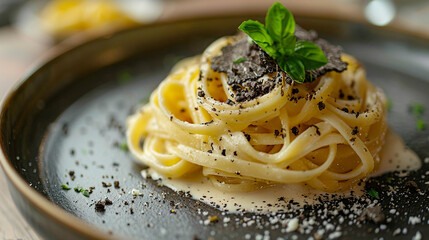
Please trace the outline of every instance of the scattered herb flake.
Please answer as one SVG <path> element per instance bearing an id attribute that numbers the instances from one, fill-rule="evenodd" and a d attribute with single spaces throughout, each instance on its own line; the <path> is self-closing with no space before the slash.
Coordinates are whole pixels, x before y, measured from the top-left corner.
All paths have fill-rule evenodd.
<path id="1" fill-rule="evenodd" d="M 392 111 L 391 110 L 393 106 L 392 100 L 388 98 L 387 100 L 386 107 L 388 111 Z"/>
<path id="2" fill-rule="evenodd" d="M 64 184 L 60 186 L 63 188 L 61 189 L 68 190 L 72 189 L 68 186 Z"/>
<path id="3" fill-rule="evenodd" d="M 415 118 L 416 120 L 416 126 L 417 130 L 422 131 L 426 129 L 426 124 L 424 120 L 423 119 L 423 115 L 425 110 L 424 106 L 420 103 L 419 102 L 415 102 L 410 106 L 410 110 Z"/>
<path id="4" fill-rule="evenodd" d="M 82 193 L 85 197 L 90 197 L 89 191 L 87 190 L 83 190 Z"/>
<path id="5" fill-rule="evenodd" d="M 245 62 L 246 60 L 246 58 L 241 57 L 236 59 L 233 61 L 234 64 L 239 63 Z"/>
<path id="6" fill-rule="evenodd" d="M 392 177 L 387 177 L 386 180 L 386 182 L 390 184 L 390 182 L 391 184 L 394 179 L 393 177 Z"/>
<path id="7" fill-rule="evenodd" d="M 81 187 L 77 186 L 79 187 L 74 187 L 74 191 L 79 193 L 80 192 L 83 190 L 82 187 Z"/>
<path id="8" fill-rule="evenodd" d="M 124 151 L 128 151 L 128 149 L 129 151 L 128 146 L 126 142 L 122 142 L 119 146 L 119 148 L 123 150 Z"/>
<path id="9" fill-rule="evenodd" d="M 426 122 L 425 124 L 424 120 L 420 119 L 418 119 L 416 123 L 417 130 L 422 131 L 426 129 Z"/>
<path id="10" fill-rule="evenodd" d="M 420 103 L 417 102 L 415 103 L 411 106 L 411 109 L 413 114 L 416 118 L 420 118 L 423 115 L 424 111 L 424 106 Z"/>
<path id="11" fill-rule="evenodd" d="M 379 195 L 377 191 L 373 189 L 370 189 L 368 193 L 369 195 L 377 199 L 379 199 Z"/>

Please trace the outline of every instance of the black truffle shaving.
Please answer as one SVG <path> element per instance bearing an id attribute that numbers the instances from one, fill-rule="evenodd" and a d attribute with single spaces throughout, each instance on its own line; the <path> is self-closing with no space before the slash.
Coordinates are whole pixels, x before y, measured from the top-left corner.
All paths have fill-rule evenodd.
<path id="1" fill-rule="evenodd" d="M 260 77 L 267 73 L 272 73 L 279 70 L 279 68 L 275 61 L 257 45 L 253 43 L 249 43 L 247 38 L 244 37 L 233 44 L 230 44 L 222 48 L 222 55 L 214 57 L 212 60 L 212 69 L 218 72 L 226 72 L 228 75 L 228 84 L 242 84 L 250 79 L 255 79 Z M 242 62 L 238 63 L 232 63 L 236 60 L 241 58 L 246 59 Z"/>
<path id="2" fill-rule="evenodd" d="M 239 40 L 222 48 L 222 55 L 213 57 L 211 66 L 214 71 L 227 73 L 228 78 L 227 82 L 235 93 L 234 97 L 237 102 L 241 102 L 254 99 L 268 93 L 285 79 L 286 83 L 290 84 L 292 80 L 289 75 L 282 71 L 274 60 L 257 45 L 251 41 L 243 34 L 237 36 Z M 296 25 L 296 31 L 297 41 L 310 41 L 318 45 L 325 54 L 328 60 L 327 64 L 318 69 L 307 71 L 307 81 L 311 81 L 331 71 L 342 72 L 347 68 L 347 63 L 341 61 L 342 47 L 330 45 L 325 39 L 319 39 L 315 31 L 307 31 Z M 269 78 L 258 79 L 268 73 Z M 241 58 L 245 61 L 233 62 Z M 277 72 L 277 74 L 269 74 Z"/>
<path id="3" fill-rule="evenodd" d="M 233 44 L 230 44 L 222 48 L 222 55 L 214 57 L 212 60 L 212 70 L 219 72 L 226 72 L 228 76 L 228 80 L 227 82 L 235 93 L 234 97 L 237 102 L 241 102 L 254 99 L 270 92 L 277 84 L 281 84 L 283 77 L 283 75 L 279 73 L 267 79 L 258 79 L 268 73 L 280 72 L 279 67 L 274 60 L 257 45 L 248 41 L 247 37 L 243 37 Z M 242 58 L 246 59 L 239 63 L 233 63 L 236 59 Z M 289 83 L 293 80 L 289 79 Z"/>

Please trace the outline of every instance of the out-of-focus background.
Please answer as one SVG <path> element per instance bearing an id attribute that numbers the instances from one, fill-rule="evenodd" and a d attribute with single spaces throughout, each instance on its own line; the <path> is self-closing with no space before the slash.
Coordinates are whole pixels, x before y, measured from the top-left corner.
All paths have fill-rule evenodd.
<path id="1" fill-rule="evenodd" d="M 0 0 L 0 97 L 4 97 L 7 91 L 17 82 L 35 65 L 56 46 L 80 41 L 84 39 L 105 34 L 109 34 L 122 29 L 136 27 L 153 23 L 174 20 L 246 13 L 258 13 L 265 12 L 273 1 L 269 0 Z M 350 21 L 361 21 L 380 27 L 390 27 L 429 38 L 429 0 L 286 0 L 281 2 L 296 15 L 311 15 L 329 18 L 344 19 Z M 37 235 L 25 221 L 16 209 L 8 192 L 4 173 L 0 170 L 0 200 L 0 239 L 40 239 Z M 331 12 L 337 13 L 334 17 Z M 328 9 L 336 11 L 324 11 Z"/>
<path id="2" fill-rule="evenodd" d="M 134 0 L 0 0 L 0 97 L 21 76 L 27 67 L 33 63 L 50 48 L 77 35 L 101 33 L 148 24 L 158 21 L 187 18 L 204 17 L 233 14 L 241 12 L 260 12 L 260 9 L 266 9 L 274 1 L 246 0 Z M 422 35 L 429 36 L 429 0 L 287 0 L 283 3 L 296 14 L 302 13 L 319 15 L 323 15 L 324 9 L 335 8 L 340 16 L 324 16 L 328 17 L 343 17 L 349 20 L 357 20 L 364 19 L 369 23 L 382 27 L 392 25 Z"/>

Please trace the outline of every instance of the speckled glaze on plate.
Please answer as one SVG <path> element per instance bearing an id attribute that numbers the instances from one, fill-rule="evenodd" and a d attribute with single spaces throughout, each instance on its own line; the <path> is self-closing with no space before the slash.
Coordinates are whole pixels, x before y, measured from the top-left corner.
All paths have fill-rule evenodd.
<path id="1" fill-rule="evenodd" d="M 248 17 L 225 17 L 214 19 L 205 19 L 158 24 L 126 31 L 87 42 L 54 57 L 31 73 L 4 101 L 1 116 L 1 144 L 3 156 L 1 163 L 9 179 L 9 188 L 18 207 L 29 222 L 47 239 L 96 239 L 119 238 L 170 239 L 214 238 L 219 239 L 243 239 L 246 234 L 256 235 L 268 230 L 272 239 L 297 235 L 301 239 L 306 239 L 313 234 L 284 233 L 269 226 L 261 229 L 256 226 L 243 227 L 234 223 L 243 219 L 239 216 L 230 216 L 233 223 L 225 227 L 222 223 L 206 225 L 199 223 L 208 217 L 197 213 L 197 206 L 210 215 L 222 217 L 221 212 L 211 207 L 201 204 L 183 194 L 176 193 L 150 179 L 143 179 L 140 174 L 142 167 L 134 162 L 132 156 L 120 146 L 125 140 L 124 134 L 126 117 L 134 111 L 138 105 L 147 101 L 149 94 L 167 74 L 177 60 L 201 53 L 210 42 L 223 35 L 234 34 L 239 23 Z M 332 42 L 343 46 L 346 52 L 357 57 L 366 66 L 369 80 L 384 90 L 393 103 L 389 116 L 389 124 L 422 159 L 429 156 L 428 131 L 417 131 L 414 118 L 409 112 L 409 106 L 417 101 L 429 108 L 429 71 L 427 67 L 429 60 L 429 44 L 427 40 L 407 35 L 348 22 L 307 18 L 298 18 L 297 22 L 305 28 L 316 29 L 319 34 Z M 369 182 L 368 187 L 377 189 L 381 196 L 380 202 L 386 212 L 394 203 L 404 206 L 386 229 L 377 234 L 372 230 L 379 225 L 367 221 L 359 227 L 346 221 L 340 225 L 334 217 L 333 222 L 342 227 L 342 239 L 370 239 L 382 237 L 389 240 L 396 229 L 407 227 L 407 233 L 394 237 L 398 239 L 409 239 L 419 230 L 423 236 L 429 236 L 427 203 L 428 193 L 403 195 L 391 198 L 382 195 L 385 178 L 381 177 Z M 422 169 L 409 175 L 406 179 L 414 179 L 421 189 L 425 190 L 425 180 L 418 177 L 429 169 L 428 164 L 424 164 Z M 89 198 L 72 190 L 62 190 L 62 183 L 72 187 L 94 188 Z M 106 205 L 104 212 L 95 211 L 94 203 L 107 197 L 112 201 L 113 205 Z M 425 216 L 424 223 L 408 226 L 408 216 Z M 128 192 L 136 188 L 144 195 L 135 198 Z M 175 213 L 171 213 L 172 202 L 178 206 Z M 405 180 L 395 180 L 390 184 L 402 184 Z M 423 120 L 429 122 L 427 113 Z M 114 186 L 115 181 L 119 181 L 119 187 Z"/>

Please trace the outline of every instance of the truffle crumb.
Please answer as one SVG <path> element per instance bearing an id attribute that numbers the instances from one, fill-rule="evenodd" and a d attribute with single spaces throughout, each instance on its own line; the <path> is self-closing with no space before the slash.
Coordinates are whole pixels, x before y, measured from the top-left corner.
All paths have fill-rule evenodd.
<path id="1" fill-rule="evenodd" d="M 318 103 L 318 107 L 321 112 L 324 108 L 325 110 L 325 104 L 321 101 L 319 102 Z"/>
<path id="2" fill-rule="evenodd" d="M 353 135 L 357 135 L 355 134 L 359 133 L 358 127 L 356 126 L 355 126 L 351 133 Z"/>
<path id="3" fill-rule="evenodd" d="M 104 212 L 105 210 L 105 202 L 100 200 L 101 201 L 98 201 L 95 205 L 95 210 L 99 212 Z"/>
<path id="4" fill-rule="evenodd" d="M 296 137 L 299 133 L 299 131 L 297 127 L 296 126 L 291 129 L 292 132 Z"/>

